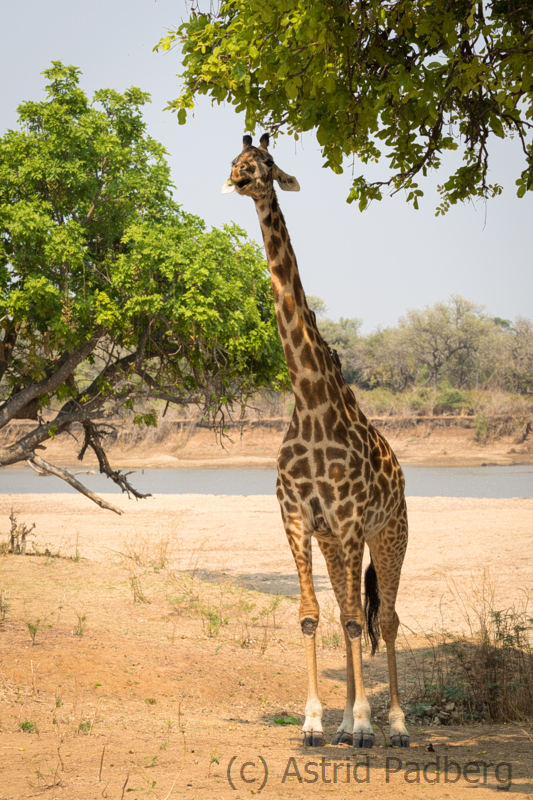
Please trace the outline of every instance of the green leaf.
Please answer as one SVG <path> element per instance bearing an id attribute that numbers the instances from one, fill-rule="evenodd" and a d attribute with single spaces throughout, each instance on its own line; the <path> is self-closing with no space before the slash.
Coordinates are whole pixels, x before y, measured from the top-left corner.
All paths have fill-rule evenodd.
<path id="1" fill-rule="evenodd" d="M 314 130 L 326 166 L 338 174 L 354 157 L 365 164 L 381 156 L 374 143 L 380 140 L 387 144 L 390 172 L 383 178 L 391 187 L 408 189 L 410 180 L 420 173 L 426 178 L 429 166 L 441 170 L 446 169 L 438 155 L 448 149 L 462 150 L 463 168 L 479 159 L 480 169 L 455 175 L 453 190 L 444 189 L 450 204 L 495 195 L 484 179 L 493 142 L 486 140 L 486 124 L 502 140 L 519 131 L 525 135 L 533 106 L 533 60 L 527 57 L 533 25 L 533 6 L 524 3 L 511 15 L 498 11 L 499 2 L 491 6 L 484 20 L 477 18 L 478 3 L 371 3 L 367 8 L 358 3 L 252 3 L 248 0 L 232 0 L 221 5 L 219 12 L 191 13 L 189 19 L 159 42 L 162 49 L 174 44 L 181 45 L 184 57 L 181 75 L 182 93 L 169 107 L 190 108 L 199 96 L 207 94 L 215 101 L 229 100 L 239 113 L 244 111 L 247 128 L 264 128 L 292 134 Z M 371 198 L 363 194 L 358 198 L 359 208 L 366 208 Z M 446 187 L 452 174 L 440 181 Z M 376 35 L 377 31 L 391 31 L 390 35 Z M 483 36 L 491 40 L 490 53 Z"/>

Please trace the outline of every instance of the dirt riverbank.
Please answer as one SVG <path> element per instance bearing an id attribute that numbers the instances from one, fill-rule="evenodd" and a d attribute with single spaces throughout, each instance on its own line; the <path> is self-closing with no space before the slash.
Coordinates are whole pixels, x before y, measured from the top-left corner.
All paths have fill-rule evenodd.
<path id="1" fill-rule="evenodd" d="M 107 449 L 112 465 L 128 468 L 229 467 L 275 467 L 276 456 L 289 422 L 287 418 L 255 420 L 228 428 L 228 437 L 221 442 L 217 441 L 212 431 L 202 427 L 190 420 L 162 420 L 157 429 L 138 429 L 131 425 L 118 426 L 116 439 L 108 443 Z M 373 418 L 372 422 L 388 439 L 402 464 L 446 466 L 476 466 L 485 463 L 507 464 L 533 462 L 533 426 L 530 422 L 508 416 L 491 418 L 481 431 L 474 417 L 437 417 L 391 417 Z M 42 457 L 54 463 L 68 466 L 79 465 L 77 458 L 83 439 L 82 432 L 74 430 L 75 437 L 61 437 L 48 443 Z M 20 432 L 34 426 L 26 422 L 14 422 L 2 432 L 7 443 L 18 438 Z M 90 450 L 85 456 L 83 465 L 94 466 L 98 463 Z"/>

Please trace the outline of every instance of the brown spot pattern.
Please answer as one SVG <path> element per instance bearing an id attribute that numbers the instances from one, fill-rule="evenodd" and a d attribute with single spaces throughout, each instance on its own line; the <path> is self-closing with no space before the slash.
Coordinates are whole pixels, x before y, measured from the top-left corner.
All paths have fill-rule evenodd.
<path id="1" fill-rule="evenodd" d="M 311 537 L 315 533 L 326 562 L 346 632 L 352 643 L 351 657 L 360 659 L 360 641 L 364 619 L 360 589 L 362 560 L 365 540 L 369 546 L 377 577 L 381 599 L 380 622 L 382 635 L 392 652 L 399 622 L 395 607 L 400 574 L 407 543 L 407 522 L 403 473 L 387 441 L 368 421 L 359 408 L 353 392 L 345 384 L 338 364 L 319 334 L 314 317 L 308 309 L 289 235 L 272 184 L 272 162 L 268 161 L 270 171 L 265 171 L 266 152 L 249 145 L 233 163 L 232 180 L 245 172 L 252 178 L 253 191 L 242 191 L 254 197 L 258 210 L 273 283 L 278 325 L 294 390 L 295 408 L 291 423 L 279 452 L 277 494 L 286 531 L 300 580 L 300 618 L 304 635 L 314 638 L 319 614 L 312 578 Z M 397 682 L 391 672 L 391 710 L 400 711 Z"/>

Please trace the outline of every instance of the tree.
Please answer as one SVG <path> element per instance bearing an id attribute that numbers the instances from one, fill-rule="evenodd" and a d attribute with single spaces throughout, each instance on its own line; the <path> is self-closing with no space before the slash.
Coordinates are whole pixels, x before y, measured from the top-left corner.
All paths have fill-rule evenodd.
<path id="1" fill-rule="evenodd" d="M 425 368 L 427 375 L 427 382 L 431 382 L 435 391 L 444 371 L 451 380 L 452 385 L 462 388 L 466 386 L 473 369 L 475 358 L 484 338 L 490 336 L 494 329 L 494 322 L 485 318 L 481 308 L 458 295 L 452 295 L 447 303 L 439 302 L 420 310 L 410 310 L 399 322 L 408 349 L 416 361 L 419 371 Z"/>
<path id="2" fill-rule="evenodd" d="M 139 496 L 123 474 L 110 468 L 104 441 L 116 414 L 128 409 L 137 424 L 156 425 L 156 402 L 200 405 L 207 419 L 222 430 L 226 412 L 258 388 L 289 385 L 278 335 L 268 272 L 258 247 L 235 225 L 207 232 L 201 220 L 183 211 L 172 199 L 172 185 L 163 147 L 147 135 L 140 109 L 150 96 L 133 87 L 122 94 L 112 90 L 97 91 L 91 104 L 79 86 L 79 69 L 56 62 L 44 73 L 49 81 L 46 101 L 23 103 L 19 108 L 21 130 L 7 131 L 0 143 L 0 429 L 17 419 L 34 420 L 36 426 L 8 445 L 0 445 L 0 467 L 27 460 L 35 467 L 53 472 L 72 482 L 71 476 L 44 461 L 35 453 L 49 440 L 81 425 L 80 460 L 89 447 L 97 454 L 100 470 L 125 490 Z"/>
<path id="3" fill-rule="evenodd" d="M 512 331 L 514 335 L 510 341 L 511 369 L 508 378 L 508 385 L 511 390 L 527 394 L 533 394 L 533 320 L 523 317 L 517 317 Z"/>
<path id="4" fill-rule="evenodd" d="M 414 388 L 417 383 L 417 378 L 420 368 L 406 339 L 404 331 L 398 327 L 379 329 L 364 338 L 362 356 L 363 364 L 362 375 L 365 386 L 369 388 L 383 387 L 396 392 L 402 392 L 409 387 Z"/>
<path id="5" fill-rule="evenodd" d="M 302 132 L 314 130 L 327 166 L 341 174 L 345 159 L 355 157 L 367 164 L 386 154 L 390 161 L 389 177 L 370 182 L 362 175 L 355 178 L 347 201 L 357 200 L 362 211 L 372 199 L 381 199 L 384 190 L 406 190 L 406 199 L 417 207 L 422 192 L 416 178 L 440 167 L 443 154 L 462 147 L 463 163 L 439 186 L 442 201 L 436 213 L 445 213 L 450 205 L 470 198 L 495 196 L 501 192 L 501 186 L 487 183 L 491 137 L 517 137 L 522 147 L 524 167 L 516 179 L 518 197 L 533 189 L 533 0 L 456 0 L 388 0 L 313 0 L 307 3 L 300 0 L 225 0 L 217 12 L 204 13 L 191 1 L 190 19 L 161 39 L 156 49 L 168 50 L 177 44 L 183 51 L 182 93 L 168 104 L 183 124 L 198 95 L 209 95 L 215 103 L 229 101 L 246 114 L 246 127 L 252 132 L 258 125 L 275 135 L 284 130 L 298 138 Z"/>
<path id="6" fill-rule="evenodd" d="M 328 309 L 327 305 L 323 299 L 317 296 L 311 295 L 307 295 L 307 302 L 309 307 L 314 313 L 317 319 L 324 319 L 327 317 Z"/>
<path id="7" fill-rule="evenodd" d="M 309 307 L 315 314 L 320 332 L 329 346 L 335 350 L 341 362 L 343 376 L 347 383 L 353 384 L 359 381 L 361 367 L 360 342 L 360 329 L 363 322 L 357 318 L 340 318 L 338 322 L 334 321 L 327 317 L 328 306 L 320 297 L 311 295 L 306 297 Z"/>

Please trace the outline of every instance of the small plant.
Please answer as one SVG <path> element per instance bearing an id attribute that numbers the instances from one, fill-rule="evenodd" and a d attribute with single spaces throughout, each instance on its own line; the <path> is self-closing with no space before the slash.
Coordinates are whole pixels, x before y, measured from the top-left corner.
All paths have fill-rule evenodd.
<path id="1" fill-rule="evenodd" d="M 145 703 L 151 705 L 155 705 L 157 701 L 155 698 L 147 698 L 146 700 L 145 698 Z"/>
<path id="2" fill-rule="evenodd" d="M 220 759 L 221 757 L 216 748 L 214 749 L 216 750 L 211 751 L 210 756 L 210 758 L 208 770 L 208 776 L 209 778 L 210 774 L 212 764 L 220 764 Z"/>
<path id="3" fill-rule="evenodd" d="M 77 531 L 76 534 L 76 545 L 74 554 L 71 558 L 71 560 L 75 562 L 79 562 L 80 558 L 80 553 L 78 545 L 79 539 L 79 531 Z"/>
<path id="4" fill-rule="evenodd" d="M 157 572 L 166 567 L 170 562 L 172 556 L 174 535 L 162 535 L 155 541 L 147 536 L 137 534 L 125 542 L 122 554 L 123 564 L 129 568 L 133 565 L 141 567 L 151 567 Z"/>
<path id="5" fill-rule="evenodd" d="M 209 609 L 202 609 L 201 612 L 203 622 L 204 622 L 208 638 L 216 638 L 218 635 L 222 626 L 229 624 L 229 617 L 223 617 L 216 611 Z"/>
<path id="6" fill-rule="evenodd" d="M 133 602 L 136 603 L 150 604 L 151 602 L 146 596 L 143 591 L 141 586 L 139 577 L 136 575 L 130 575 L 130 584 L 132 589 L 133 595 Z"/>
<path id="7" fill-rule="evenodd" d="M 32 645 L 35 645 L 36 636 L 41 626 L 42 619 L 38 618 L 33 621 L 26 620 L 26 625 L 30 635 L 32 641 Z"/>
<path id="8" fill-rule="evenodd" d="M 76 635 L 80 637 L 83 636 L 85 628 L 87 617 L 86 615 L 80 612 L 76 611 L 77 623 L 76 627 L 74 631 L 74 635 Z"/>
<path id="9" fill-rule="evenodd" d="M 79 733 L 84 734 L 89 734 L 92 726 L 90 721 L 86 720 L 87 721 L 80 722 L 78 728 Z"/>
<path id="10" fill-rule="evenodd" d="M 224 575 L 211 576 L 210 580 L 200 579 L 195 568 L 190 572 L 169 571 L 169 582 L 171 590 L 167 596 L 167 601 L 171 604 L 172 612 L 168 617 L 169 621 L 174 624 L 171 640 L 174 641 L 176 626 L 174 616 L 187 616 L 194 619 L 200 619 L 204 633 L 209 638 L 222 638 L 232 640 L 243 648 L 255 648 L 263 655 L 272 640 L 276 641 L 275 637 L 281 605 L 287 598 L 281 595 L 269 596 L 249 591 Z"/>
<path id="11" fill-rule="evenodd" d="M 0 623 L 3 623 L 5 620 L 11 604 L 8 603 L 9 592 L 3 588 L 0 592 Z"/>
<path id="12" fill-rule="evenodd" d="M 323 636 L 322 641 L 323 645 L 332 649 L 337 649 L 341 644 L 341 638 L 337 632 L 333 632 L 330 636 Z"/>
<path id="13" fill-rule="evenodd" d="M 24 732 L 29 733 L 38 733 L 38 728 L 35 722 L 28 720 L 19 723 L 19 729 Z"/>
<path id="14" fill-rule="evenodd" d="M 474 432 L 476 442 L 483 444 L 487 442 L 489 435 L 489 428 L 488 424 L 487 419 L 484 414 L 477 414 L 475 419 L 475 423 Z"/>

